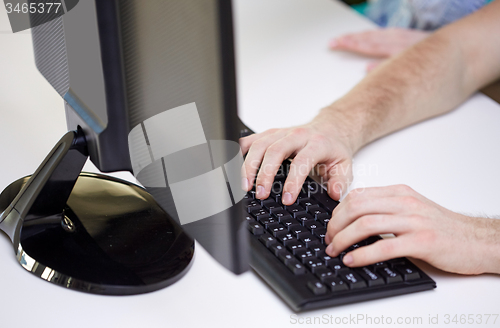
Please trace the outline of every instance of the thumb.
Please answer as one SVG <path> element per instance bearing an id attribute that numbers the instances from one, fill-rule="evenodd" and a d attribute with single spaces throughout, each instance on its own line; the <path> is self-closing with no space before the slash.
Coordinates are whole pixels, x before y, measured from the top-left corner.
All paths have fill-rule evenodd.
<path id="1" fill-rule="evenodd" d="M 338 200 L 346 194 L 347 190 L 353 179 L 352 166 L 352 162 L 349 160 L 345 160 L 332 167 L 328 172 L 328 184 L 327 182 L 328 192 L 329 196 L 335 200 Z"/>

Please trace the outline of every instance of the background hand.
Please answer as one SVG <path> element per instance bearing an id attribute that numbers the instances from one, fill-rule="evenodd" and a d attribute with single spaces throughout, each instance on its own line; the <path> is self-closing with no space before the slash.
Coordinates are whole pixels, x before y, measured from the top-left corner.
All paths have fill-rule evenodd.
<path id="1" fill-rule="evenodd" d="M 403 256 L 409 256 L 423 260 L 443 270 L 463 274 L 478 274 L 486 272 L 500 273 L 500 263 L 493 262 L 500 257 L 491 256 L 492 252 L 496 253 L 500 252 L 500 220 L 470 217 L 453 212 L 442 207 L 424 197 L 405 185 L 352 190 L 335 209 L 328 225 L 326 242 L 330 244 L 326 249 L 327 255 L 336 256 L 351 245 L 373 235 L 392 233 L 397 237 L 377 241 L 373 244 L 359 248 L 346 254 L 343 260 L 346 265 L 353 267 L 362 266 Z"/>
<path id="2" fill-rule="evenodd" d="M 342 50 L 361 54 L 369 56 L 382 58 L 382 60 L 372 61 L 367 67 L 367 71 L 370 71 L 386 59 L 391 57 L 403 51 L 411 46 L 427 37 L 431 33 L 419 30 L 400 28 L 386 28 L 367 31 L 358 33 L 348 34 L 332 40 L 329 47 L 334 50 Z"/>

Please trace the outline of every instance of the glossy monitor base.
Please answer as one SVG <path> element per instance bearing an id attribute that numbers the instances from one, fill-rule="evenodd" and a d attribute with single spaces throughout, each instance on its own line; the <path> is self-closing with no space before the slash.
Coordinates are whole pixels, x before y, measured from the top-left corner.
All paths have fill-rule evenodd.
<path id="1" fill-rule="evenodd" d="M 99 174 L 81 173 L 64 203 L 55 205 L 50 202 L 58 193 L 55 187 L 68 186 L 68 180 L 53 172 L 51 178 L 40 183 L 40 177 L 47 158 L 31 179 L 27 177 L 18 180 L 5 189 L 0 196 L 0 209 L 3 213 L 0 220 L 0 227 L 12 238 L 18 261 L 24 268 L 39 277 L 54 284 L 75 290 L 99 294 L 126 295 L 150 292 L 167 286 L 179 280 L 189 269 L 194 253 L 194 241 L 182 231 L 181 227 L 168 215 L 144 189 L 128 182 Z M 42 203 L 36 194 L 46 192 L 47 184 L 53 192 L 51 197 L 45 196 Z M 48 209 L 39 204 L 47 204 Z"/>

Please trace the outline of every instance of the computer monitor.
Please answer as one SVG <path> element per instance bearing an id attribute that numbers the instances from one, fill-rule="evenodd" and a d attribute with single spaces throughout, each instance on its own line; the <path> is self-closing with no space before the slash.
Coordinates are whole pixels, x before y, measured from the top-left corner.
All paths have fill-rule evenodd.
<path id="1" fill-rule="evenodd" d="M 172 283 L 188 269 L 192 254 L 192 240 L 185 236 L 179 226 L 206 249 L 220 263 L 237 274 L 248 269 L 248 250 L 239 189 L 233 178 L 235 171 L 226 165 L 234 157 L 234 146 L 219 142 L 237 142 L 243 126 L 237 115 L 231 0 L 164 0 L 160 1 L 120 0 L 80 0 L 74 8 L 62 16 L 32 29 L 36 66 L 47 80 L 64 99 L 68 130 L 77 132 L 63 138 L 34 175 L 38 180 L 19 180 L 4 191 L 4 199 L 16 198 L 12 204 L 0 199 L 3 211 L 9 206 L 20 212 L 18 204 L 30 203 L 34 208 L 25 210 L 24 223 L 9 230 L 15 246 L 20 230 L 30 231 L 30 236 L 45 233 L 44 243 L 51 239 L 45 228 L 31 231 L 27 223 L 51 220 L 57 226 L 60 243 L 49 249 L 38 251 L 36 256 L 46 261 L 62 254 L 74 260 L 67 263 L 79 264 L 69 249 L 56 254 L 50 253 L 65 247 L 67 236 L 74 236 L 74 230 L 83 230 L 85 236 L 73 241 L 83 253 L 87 243 L 92 250 L 84 256 L 96 267 L 86 270 L 91 280 L 96 281 L 106 275 L 106 288 L 99 288 L 98 283 L 85 284 L 85 280 L 67 287 L 99 293 L 120 294 L 150 291 Z M 183 176 L 186 181 L 216 171 L 224 176 L 226 206 L 210 206 L 221 200 L 220 191 L 205 179 L 205 193 L 201 196 L 199 187 L 192 199 L 188 199 L 190 190 L 187 186 L 177 194 L 174 185 Z M 80 175 L 75 185 L 74 171 L 82 167 L 86 154 L 102 172 L 132 171 L 148 192 L 127 183 L 88 174 Z M 139 264 L 127 258 L 127 253 L 139 252 L 153 262 L 158 258 L 155 268 L 143 268 L 140 278 L 131 268 Z M 103 221 L 102 215 L 94 213 L 78 224 L 78 212 L 107 212 L 103 196 L 112 204 L 114 221 Z M 69 272 L 52 271 L 61 276 L 58 284 L 62 285 L 79 272 L 68 265 Z M 151 156 L 148 165 L 142 165 L 139 146 L 142 142 Z M 43 200 L 52 199 L 63 189 L 60 202 L 55 201 L 50 210 L 42 209 Z M 201 133 L 206 142 L 185 143 L 185 139 Z M 154 151 L 167 148 L 179 156 L 170 157 Z M 125 211 L 127 199 L 135 199 L 137 208 Z M 139 217 L 149 210 L 151 229 Z M 5 231 L 6 222 L 18 222 L 3 215 L 0 226 Z M 131 281 L 131 286 L 149 284 L 147 288 L 122 288 Z M 174 170 L 183 167 L 182 172 L 169 175 L 169 165 Z M 171 119 L 176 115 L 183 117 L 176 126 Z M 163 122 L 170 128 L 163 135 L 161 129 Z M 107 192 L 112 181 L 119 188 Z M 146 271 L 161 271 L 162 265 L 169 275 Z M 51 175 L 44 176 L 47 166 L 52 168 Z M 39 261 L 33 255 L 22 260 Z M 145 209 L 144 201 L 153 204 L 150 209 Z M 163 222 L 160 213 L 166 212 L 167 221 Z M 185 218 L 189 213 L 197 215 L 196 219 Z M 52 274 L 38 269 L 39 276 Z M 109 246 L 105 234 L 114 238 Z M 59 207 L 64 207 L 63 213 L 55 213 Z M 175 259 L 169 262 L 163 258 L 170 256 Z M 200 211 L 203 204 L 211 209 Z M 104 190 L 96 192 L 93 185 Z M 168 241 L 161 246 L 162 238 Z M 114 285 L 113 275 L 118 277 Z M 31 265 L 30 271 L 38 270 Z"/>

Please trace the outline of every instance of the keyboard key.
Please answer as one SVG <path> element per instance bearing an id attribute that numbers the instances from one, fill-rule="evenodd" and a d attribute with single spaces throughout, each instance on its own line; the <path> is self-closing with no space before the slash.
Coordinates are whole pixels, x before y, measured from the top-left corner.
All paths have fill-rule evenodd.
<path id="1" fill-rule="evenodd" d="M 258 221 L 261 218 L 267 217 L 265 218 L 270 218 L 270 216 L 268 212 L 261 208 L 260 209 L 254 210 L 249 213 L 256 218 Z"/>
<path id="2" fill-rule="evenodd" d="M 261 216 L 259 220 L 260 225 L 261 223 L 267 230 L 268 225 L 273 223 L 277 223 L 277 220 L 275 218 L 271 218 L 268 214 L 267 216 Z"/>
<path id="3" fill-rule="evenodd" d="M 387 261 L 387 262 L 393 269 L 396 266 L 402 266 L 406 265 L 406 262 L 404 258 L 395 258 L 397 259 L 392 259 Z"/>
<path id="4" fill-rule="evenodd" d="M 303 225 L 306 223 L 304 222 L 313 221 L 314 221 L 314 219 L 311 215 L 304 212 L 299 212 L 295 213 L 295 219 L 297 220 Z"/>
<path id="5" fill-rule="evenodd" d="M 263 203 L 264 208 L 272 213 L 273 210 L 283 209 L 283 207 L 279 205 L 279 204 L 274 201 L 271 201 L 271 202 L 264 204 Z"/>
<path id="6" fill-rule="evenodd" d="M 323 253 L 326 248 L 326 247 L 318 242 L 313 244 L 312 244 L 308 246 L 310 250 L 311 249 L 314 252 L 316 256 L 320 256 L 320 254 L 322 251 Z"/>
<path id="7" fill-rule="evenodd" d="M 331 218 L 331 215 L 327 214 L 328 215 L 321 215 L 322 217 L 317 219 L 316 221 L 320 223 L 322 226 L 326 228 L 327 227 L 329 222 Z"/>
<path id="8" fill-rule="evenodd" d="M 333 277 L 334 275 L 333 271 L 326 267 L 322 267 L 324 268 L 317 268 L 315 274 L 321 281 L 323 281 L 327 278 L 329 277 Z"/>
<path id="9" fill-rule="evenodd" d="M 250 191 L 248 192 L 247 192 L 244 198 L 245 199 L 249 201 L 255 199 L 255 191 Z"/>
<path id="10" fill-rule="evenodd" d="M 275 244 L 278 244 L 278 242 L 275 237 L 272 236 L 266 233 L 266 234 L 261 235 L 259 239 L 264 245 L 268 248 Z"/>
<path id="11" fill-rule="evenodd" d="M 278 223 L 272 223 L 267 226 L 267 230 L 274 236 L 281 232 L 285 232 L 287 231 L 285 227 L 282 225 Z"/>
<path id="12" fill-rule="evenodd" d="M 308 262 L 310 260 L 315 258 L 314 253 L 311 252 L 311 251 L 304 249 L 296 252 L 296 257 L 304 264 Z"/>
<path id="13" fill-rule="evenodd" d="M 300 206 L 296 204 L 291 204 L 293 205 L 287 205 L 286 204 L 285 209 L 292 214 L 298 212 L 305 212 L 305 209 Z"/>
<path id="14" fill-rule="evenodd" d="M 292 261 L 296 259 L 294 257 L 290 252 L 286 251 L 284 252 L 279 253 L 278 258 L 286 265 L 288 265 Z"/>
<path id="15" fill-rule="evenodd" d="M 287 227 L 290 225 L 295 224 L 301 224 L 298 221 L 292 218 L 283 218 L 285 219 L 280 218 L 279 221 L 282 224 Z"/>
<path id="16" fill-rule="evenodd" d="M 354 244 L 347 249 L 347 252 L 353 251 L 354 250 L 360 247 L 361 247 L 360 243 L 355 243 L 357 244 Z"/>
<path id="17" fill-rule="evenodd" d="M 309 190 L 307 187 L 308 181 L 305 181 L 301 188 L 300 189 L 299 195 L 297 197 L 297 204 L 303 199 L 308 199 L 309 197 Z"/>
<path id="18" fill-rule="evenodd" d="M 411 266 L 407 265 L 403 265 L 405 266 L 396 266 L 393 268 L 402 275 L 405 281 L 409 281 L 421 278 L 419 273 L 416 269 Z"/>
<path id="19" fill-rule="evenodd" d="M 350 272 L 351 269 L 342 264 L 329 264 L 329 266 L 334 272 L 338 277 L 341 273 Z"/>
<path id="20" fill-rule="evenodd" d="M 334 258 L 331 257 L 325 254 L 321 254 L 318 258 L 327 265 L 329 265 L 329 263 L 333 262 Z"/>
<path id="21" fill-rule="evenodd" d="M 367 287 L 366 283 L 358 274 L 353 271 L 343 271 L 345 272 L 341 272 L 338 276 L 343 280 L 349 285 L 350 289 L 355 289 Z"/>
<path id="22" fill-rule="evenodd" d="M 383 278 L 378 274 L 368 267 L 364 267 L 357 270 L 357 271 L 362 278 L 367 281 L 369 287 L 374 286 L 386 284 Z"/>
<path id="23" fill-rule="evenodd" d="M 322 244 L 324 244 L 324 239 L 326 235 L 327 230 L 324 228 L 318 228 L 320 229 L 315 229 L 314 234 L 314 235 L 320 239 Z"/>
<path id="24" fill-rule="evenodd" d="M 317 202 L 312 200 L 309 198 L 304 198 L 306 199 L 301 199 L 298 204 L 308 211 L 314 208 L 320 208 L 320 206 Z"/>
<path id="25" fill-rule="evenodd" d="M 331 276 L 324 279 L 323 282 L 334 292 L 336 292 L 348 290 L 348 287 L 346 283 L 340 279 L 341 278 Z"/>
<path id="26" fill-rule="evenodd" d="M 298 224 L 294 224 L 287 227 L 289 232 L 294 233 L 292 234 L 296 235 L 303 232 L 307 232 L 307 229 L 302 226 L 303 225 Z"/>
<path id="27" fill-rule="evenodd" d="M 265 207 L 267 204 L 276 203 L 274 198 L 272 198 L 271 196 L 265 199 L 261 200 L 260 201 L 262 206 Z"/>
<path id="28" fill-rule="evenodd" d="M 271 246 L 271 250 L 275 255 L 275 256 L 279 257 L 280 254 L 284 252 L 287 252 L 285 246 L 284 246 L 280 244 L 275 244 Z"/>
<path id="29" fill-rule="evenodd" d="M 319 202 L 327 211 L 331 213 L 339 203 L 339 202 L 329 198 L 326 194 L 326 192 L 322 188 L 319 193 L 311 193 L 312 198 L 313 198 Z"/>
<path id="30" fill-rule="evenodd" d="M 252 223 L 256 221 L 255 220 L 252 216 L 248 215 L 245 215 L 245 219 L 248 223 Z"/>
<path id="31" fill-rule="evenodd" d="M 317 207 L 318 208 L 312 208 L 308 210 L 308 213 L 312 215 L 315 219 L 326 217 L 330 217 L 329 213 L 325 210 L 321 208 Z M 324 216 L 321 216 L 322 215 Z"/>
<path id="32" fill-rule="evenodd" d="M 282 243 L 286 246 L 287 246 L 287 242 L 294 241 L 296 241 L 297 240 L 293 234 L 285 231 L 286 232 L 281 232 L 277 233 L 275 237 Z"/>
<path id="33" fill-rule="evenodd" d="M 287 177 L 285 172 L 281 166 L 277 173 L 275 177 L 275 182 L 276 180 L 281 182 L 282 181 L 284 182 L 286 180 L 286 176 Z"/>
<path id="34" fill-rule="evenodd" d="M 367 246 L 368 245 L 375 243 L 377 241 L 382 239 L 381 237 L 377 236 L 372 236 L 370 237 L 365 240 Z"/>
<path id="35" fill-rule="evenodd" d="M 383 269 L 380 269 L 376 271 L 383 277 L 387 284 L 401 282 L 403 281 L 402 275 L 393 270 L 388 267 L 384 267 Z"/>
<path id="36" fill-rule="evenodd" d="M 283 209 L 279 209 L 272 211 L 272 216 L 278 219 L 279 220 L 288 218 L 292 218 L 292 216 L 290 213 Z"/>
<path id="37" fill-rule="evenodd" d="M 307 285 L 312 292 L 316 295 L 321 295 L 326 293 L 327 291 L 327 289 L 325 285 L 319 281 L 308 281 Z"/>
<path id="38" fill-rule="evenodd" d="M 311 272 L 315 273 L 315 270 L 321 268 L 325 267 L 324 263 L 319 259 L 317 258 L 313 258 L 311 259 L 310 259 L 305 263 Z"/>
<path id="39" fill-rule="evenodd" d="M 319 223 L 313 220 L 309 220 L 309 221 L 304 222 L 304 226 L 310 230 L 312 232 L 319 228 L 322 228 L 322 225 Z"/>
<path id="40" fill-rule="evenodd" d="M 259 224 L 258 223 L 254 223 L 254 224 L 249 225 L 249 229 L 253 235 L 261 235 L 265 232 L 263 227 Z"/>
<path id="41" fill-rule="evenodd" d="M 386 262 L 378 262 L 372 265 L 371 266 L 372 269 L 376 271 L 378 270 L 382 270 L 384 268 L 388 266 Z"/>
<path id="42" fill-rule="evenodd" d="M 295 254 L 295 251 L 305 248 L 305 246 L 300 242 L 296 240 L 297 241 L 294 241 L 287 243 L 286 247 L 294 254 Z"/>
<path id="43" fill-rule="evenodd" d="M 256 200 L 249 202 L 248 206 L 247 204 L 247 209 L 248 213 L 251 213 L 253 211 L 258 210 L 262 208 L 258 201 L 254 201 Z"/>
<path id="44" fill-rule="evenodd" d="M 319 242 L 318 238 L 313 236 L 311 233 L 307 232 L 304 232 L 297 235 L 299 240 L 301 240 L 309 249 L 311 246 L 312 245 L 316 245 L 316 243 L 320 243 Z"/>
<path id="45" fill-rule="evenodd" d="M 288 262 L 287 267 L 296 275 L 301 275 L 306 273 L 306 270 L 304 266 L 296 260 L 294 259 Z"/>

